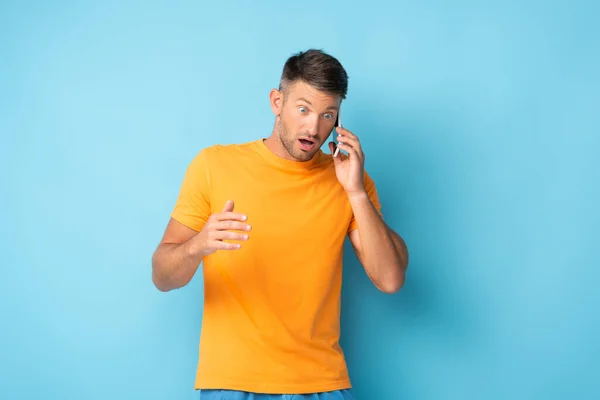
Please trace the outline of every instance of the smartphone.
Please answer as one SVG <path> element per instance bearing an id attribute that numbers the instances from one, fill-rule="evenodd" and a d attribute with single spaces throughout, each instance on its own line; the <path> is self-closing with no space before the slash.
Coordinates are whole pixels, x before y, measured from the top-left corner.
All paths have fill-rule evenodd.
<path id="1" fill-rule="evenodd" d="M 338 111 L 335 127 L 341 127 L 341 105 Z M 340 150 L 337 144 L 336 143 L 336 147 L 333 157 L 337 157 L 338 154 Z M 338 132 L 334 133 L 334 144 L 335 142 L 335 138 L 337 135 L 337 133 Z"/>

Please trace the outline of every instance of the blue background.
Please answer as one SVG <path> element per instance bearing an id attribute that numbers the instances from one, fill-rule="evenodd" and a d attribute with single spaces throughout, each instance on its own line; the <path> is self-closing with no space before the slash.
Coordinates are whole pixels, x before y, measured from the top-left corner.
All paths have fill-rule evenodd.
<path id="1" fill-rule="evenodd" d="M 243 142 L 269 135 L 273 121 L 267 98 L 288 55 L 315 46 L 339 58 L 351 76 L 343 123 L 362 138 L 368 170 L 377 184 L 388 223 L 406 238 L 412 257 L 405 288 L 391 297 L 375 290 L 348 247 L 343 292 L 343 343 L 358 399 L 600 399 L 599 245 L 600 241 L 600 35 L 598 2 L 522 2 L 514 0 L 481 3 L 472 1 L 381 2 L 212 2 L 2 2 L 0 9 L 0 185 L 1 291 L 0 397 L 8 399 L 197 399 L 193 388 L 202 305 L 202 281 L 198 274 L 186 288 L 165 294 L 152 287 L 150 259 L 166 224 L 187 164 L 202 147 L 217 143 Z"/>

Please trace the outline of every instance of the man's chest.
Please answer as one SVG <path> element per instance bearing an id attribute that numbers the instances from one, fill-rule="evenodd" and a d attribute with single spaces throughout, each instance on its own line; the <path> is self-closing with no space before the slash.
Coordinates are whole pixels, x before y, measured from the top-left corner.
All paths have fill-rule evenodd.
<path id="1" fill-rule="evenodd" d="M 284 242 L 309 247 L 317 243 L 325 244 L 333 240 L 337 243 L 344 238 L 352 216 L 352 211 L 345 192 L 334 176 L 329 173 L 323 173 L 307 176 L 289 174 L 260 176 L 250 173 L 235 175 L 223 176 L 216 182 L 211 182 L 211 204 L 212 212 L 220 212 L 227 200 L 233 200 L 235 205 L 234 211 L 246 214 L 249 222 L 252 226 L 251 237 L 254 242 L 259 244 Z"/>

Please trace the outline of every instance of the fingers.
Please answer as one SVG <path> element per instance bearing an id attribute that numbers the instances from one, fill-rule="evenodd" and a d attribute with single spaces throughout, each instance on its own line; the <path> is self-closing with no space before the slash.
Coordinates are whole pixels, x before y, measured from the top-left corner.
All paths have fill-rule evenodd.
<path id="1" fill-rule="evenodd" d="M 360 159 L 362 159 L 363 155 L 361 150 L 355 147 L 348 143 L 341 143 L 337 146 L 342 150 L 343 150 L 347 152 L 349 157 L 356 157 Z"/>
<path id="2" fill-rule="evenodd" d="M 228 200 L 225 205 L 222 212 L 211 215 L 209 224 L 208 222 L 205 227 L 206 231 L 205 236 L 211 253 L 218 250 L 233 250 L 241 248 L 241 243 L 231 243 L 227 241 L 246 241 L 249 237 L 247 233 L 243 233 L 251 230 L 251 225 L 245 223 L 247 217 L 245 214 L 233 212 L 234 208 L 234 201 Z"/>
<path id="3" fill-rule="evenodd" d="M 233 250 L 242 248 L 240 243 L 232 243 L 227 241 L 246 241 L 249 239 L 249 235 L 245 233 L 235 232 L 228 230 L 215 230 L 210 233 L 211 248 L 215 250 Z M 250 225 L 244 225 L 247 229 L 245 230 L 250 230 Z M 233 224 L 235 222 L 229 222 Z"/>
<path id="4" fill-rule="evenodd" d="M 361 147 L 359 139 L 356 136 L 352 135 L 353 136 L 347 135 L 343 135 L 339 134 L 337 138 L 340 143 L 341 141 L 341 144 L 346 144 L 351 146 L 359 151 L 361 151 Z"/>
<path id="5" fill-rule="evenodd" d="M 217 214 L 213 214 L 211 217 L 214 219 L 221 221 L 222 220 L 234 220 L 245 221 L 247 218 L 247 216 L 241 213 L 233 213 L 234 207 L 234 201 L 228 199 L 221 213 Z"/>
<path id="6" fill-rule="evenodd" d="M 231 243 L 220 241 L 215 241 L 213 246 L 214 250 L 236 250 L 241 248 L 241 244 L 237 243 Z"/>
<path id="7" fill-rule="evenodd" d="M 248 217 L 244 214 L 231 212 L 224 212 L 222 213 L 213 215 L 215 220 L 220 221 L 233 220 L 238 221 L 246 221 Z"/>
<path id="8" fill-rule="evenodd" d="M 348 144 L 355 148 L 359 149 L 361 148 L 360 143 L 357 137 L 352 137 L 343 135 L 339 135 L 337 139 L 343 144 Z"/>
<path id="9" fill-rule="evenodd" d="M 344 128 L 340 127 L 336 127 L 336 131 L 338 134 L 338 136 L 342 136 L 346 138 L 358 139 L 359 138 L 350 131 Z"/>
<path id="10" fill-rule="evenodd" d="M 251 225 L 241 222 L 229 220 L 225 220 L 227 221 L 219 221 L 215 223 L 214 229 L 217 230 L 231 230 L 246 231 L 250 231 L 251 229 Z"/>
<path id="11" fill-rule="evenodd" d="M 243 232 L 249 232 L 251 229 L 251 225 L 238 220 L 228 219 L 214 221 L 209 228 L 208 238 L 210 241 L 210 246 L 213 251 L 220 250 L 232 250 L 241 248 L 241 244 L 237 243 L 230 243 L 224 241 L 246 241 L 249 239 L 249 235 Z M 223 215 L 236 214 L 230 213 L 225 213 Z"/>
<path id="12" fill-rule="evenodd" d="M 362 158 L 364 156 L 360 142 L 358 137 L 348 130 L 341 127 L 337 127 L 336 130 L 338 133 L 337 139 L 339 143 L 338 146 L 341 149 L 345 151 L 350 155 L 353 154 Z"/>
<path id="13" fill-rule="evenodd" d="M 228 212 L 232 212 L 234 208 L 234 203 L 232 200 L 228 200 L 226 203 L 224 208 L 222 212 L 224 213 Z"/>
<path id="14" fill-rule="evenodd" d="M 222 240 L 226 240 L 245 241 L 249 239 L 249 235 L 248 234 L 229 231 L 214 231 L 211 236 L 213 240 L 222 241 Z"/>

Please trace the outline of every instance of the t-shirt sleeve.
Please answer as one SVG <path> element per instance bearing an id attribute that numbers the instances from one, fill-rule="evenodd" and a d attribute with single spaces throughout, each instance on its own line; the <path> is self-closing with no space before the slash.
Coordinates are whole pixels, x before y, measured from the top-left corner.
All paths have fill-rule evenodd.
<path id="1" fill-rule="evenodd" d="M 203 149 L 195 157 L 189 165 L 186 170 L 176 203 L 172 212 L 171 217 L 186 226 L 196 231 L 201 231 L 207 220 L 211 214 L 210 199 L 210 174 L 207 157 L 207 150 Z"/>
<path id="2" fill-rule="evenodd" d="M 380 200 L 377 191 L 375 184 L 371 177 L 365 172 L 365 188 L 370 199 L 377 212 L 382 216 Z M 353 215 L 350 223 L 348 229 L 348 233 L 358 228 L 354 215 Z"/>

